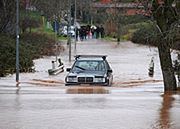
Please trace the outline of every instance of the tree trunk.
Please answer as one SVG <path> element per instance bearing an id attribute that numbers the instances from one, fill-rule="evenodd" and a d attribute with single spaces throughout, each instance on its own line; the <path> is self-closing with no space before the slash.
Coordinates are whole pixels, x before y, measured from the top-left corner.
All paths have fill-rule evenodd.
<path id="1" fill-rule="evenodd" d="M 160 62 L 162 71 L 163 78 L 164 84 L 164 90 L 167 91 L 173 91 L 177 90 L 176 81 L 173 68 L 172 66 L 172 62 L 170 53 L 170 49 L 167 43 L 165 42 L 161 42 L 163 43 L 160 43 L 158 47 L 159 53 Z"/>
<path id="2" fill-rule="evenodd" d="M 163 76 L 164 86 L 164 90 L 167 91 L 173 91 L 177 90 L 176 79 L 175 80 L 174 70 L 172 65 L 172 61 L 170 51 L 170 47 L 169 42 L 167 38 L 169 30 L 170 30 L 171 24 L 177 20 L 175 16 L 176 14 L 173 7 L 172 9 L 172 6 L 173 0 L 167 0 L 161 1 L 164 3 L 162 4 L 158 2 L 160 1 L 156 0 L 153 0 L 152 7 L 153 5 L 153 11 L 152 9 L 154 19 L 156 20 L 157 25 L 160 32 L 160 42 L 157 41 L 158 45 L 159 54 L 161 67 Z"/>

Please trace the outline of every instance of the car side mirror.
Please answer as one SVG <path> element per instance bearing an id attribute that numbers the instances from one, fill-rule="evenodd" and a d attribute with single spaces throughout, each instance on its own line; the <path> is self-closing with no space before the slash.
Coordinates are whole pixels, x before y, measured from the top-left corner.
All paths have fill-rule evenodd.
<path id="1" fill-rule="evenodd" d="M 106 72 L 111 73 L 113 72 L 112 69 L 110 69 Z"/>
<path id="2" fill-rule="evenodd" d="M 67 68 L 66 71 L 69 72 L 71 71 L 71 68 Z"/>

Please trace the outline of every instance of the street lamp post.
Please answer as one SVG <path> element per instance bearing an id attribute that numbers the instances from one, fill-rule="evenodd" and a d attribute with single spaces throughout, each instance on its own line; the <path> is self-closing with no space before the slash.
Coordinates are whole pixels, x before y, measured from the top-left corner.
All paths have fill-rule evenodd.
<path id="1" fill-rule="evenodd" d="M 73 4 L 75 4 L 74 17 L 74 21 L 75 33 L 75 51 L 76 49 L 76 44 L 77 46 L 76 42 L 77 44 L 76 40 L 77 34 L 76 33 L 77 29 L 76 20 L 76 13 L 77 11 L 76 0 L 74 1 L 75 3 Z"/>
<path id="2" fill-rule="evenodd" d="M 16 0 L 16 85 L 18 88 L 19 84 L 19 0 Z"/>
<path id="3" fill-rule="evenodd" d="M 67 29 L 68 37 L 68 41 L 67 42 L 69 43 L 67 43 L 69 46 L 69 62 L 71 62 L 71 35 L 70 31 L 71 23 L 71 0 L 68 0 L 68 6 L 69 4 L 68 13 L 68 25 Z"/>

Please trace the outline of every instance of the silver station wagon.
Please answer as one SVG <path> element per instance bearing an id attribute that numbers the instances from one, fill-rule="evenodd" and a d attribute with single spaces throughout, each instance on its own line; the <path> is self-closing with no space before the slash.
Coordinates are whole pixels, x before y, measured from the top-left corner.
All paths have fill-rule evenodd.
<path id="1" fill-rule="evenodd" d="M 107 56 L 103 55 L 78 55 L 76 56 L 75 57 L 75 61 L 72 67 L 73 68 L 67 68 L 66 71 L 69 72 L 66 77 L 65 80 L 65 85 L 74 85 L 85 84 L 100 85 L 111 86 L 113 78 L 112 71 L 112 70 L 106 59 Z"/>

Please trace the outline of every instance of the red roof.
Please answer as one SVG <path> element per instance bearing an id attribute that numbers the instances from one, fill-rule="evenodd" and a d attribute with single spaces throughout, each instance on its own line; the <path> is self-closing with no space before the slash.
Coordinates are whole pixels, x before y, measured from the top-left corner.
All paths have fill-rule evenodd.
<path id="1" fill-rule="evenodd" d="M 111 0 L 100 0 L 101 3 L 107 3 L 111 2 Z"/>

